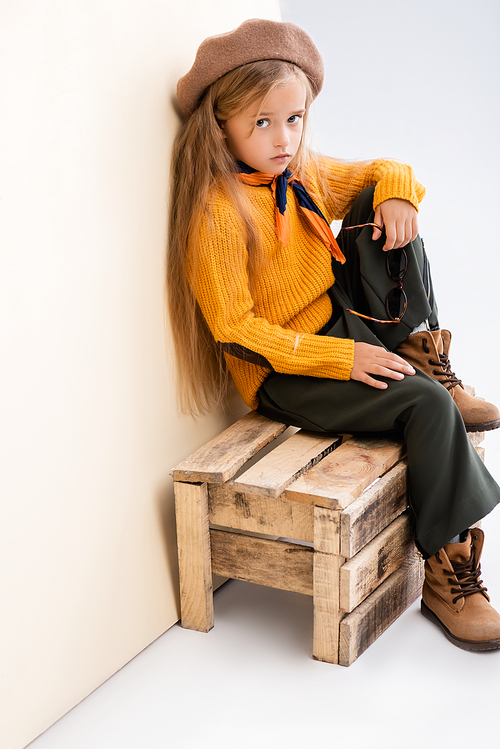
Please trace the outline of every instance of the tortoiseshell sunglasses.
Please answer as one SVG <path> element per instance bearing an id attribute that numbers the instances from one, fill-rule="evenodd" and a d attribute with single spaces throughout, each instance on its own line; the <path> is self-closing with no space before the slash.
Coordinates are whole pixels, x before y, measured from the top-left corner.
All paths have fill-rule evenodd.
<path id="1" fill-rule="evenodd" d="M 359 313 L 351 309 L 347 309 L 346 311 L 365 319 L 379 323 L 399 323 L 405 314 L 407 307 L 407 296 L 404 289 L 403 280 L 408 268 L 408 259 L 407 254 L 404 248 L 394 248 L 387 252 L 386 263 L 387 273 L 392 280 L 396 281 L 398 285 L 387 293 L 385 303 L 385 307 L 389 320 L 383 320 Z M 343 231 L 362 228 L 366 226 L 372 226 L 382 231 L 384 228 L 374 223 L 370 222 L 365 224 L 341 227 Z"/>

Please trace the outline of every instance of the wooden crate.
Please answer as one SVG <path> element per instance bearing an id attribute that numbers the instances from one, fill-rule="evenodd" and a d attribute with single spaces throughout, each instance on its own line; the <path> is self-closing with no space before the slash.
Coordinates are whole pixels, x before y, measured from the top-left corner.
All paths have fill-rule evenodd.
<path id="1" fill-rule="evenodd" d="M 181 626 L 206 632 L 214 625 L 212 573 L 313 596 L 314 618 L 313 658 L 348 666 L 419 596 L 423 578 L 423 563 L 413 545 L 407 498 L 407 469 L 402 442 L 393 440 L 330 435 L 299 431 L 273 448 L 272 444 L 286 428 L 252 411 L 174 469 L 181 603 Z M 479 453 L 483 432 L 470 435 Z M 259 459 L 258 453 L 267 445 L 269 451 Z"/>

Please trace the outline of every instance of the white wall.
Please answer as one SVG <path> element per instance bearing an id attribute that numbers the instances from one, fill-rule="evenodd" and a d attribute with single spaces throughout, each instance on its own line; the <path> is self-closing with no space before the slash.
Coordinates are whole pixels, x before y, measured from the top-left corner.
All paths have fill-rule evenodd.
<path id="1" fill-rule="evenodd" d="M 1 260 L 0 283 L 1 416 L 0 631 L 0 745 L 6 749 L 23 747 L 177 620 L 176 559 L 170 469 L 234 418 L 236 411 L 195 421 L 177 415 L 164 326 L 163 275 L 169 151 L 178 122 L 171 103 L 176 81 L 188 68 L 203 37 L 228 30 L 252 16 L 279 18 L 278 0 L 82 0 L 3 0 L 0 6 L 0 79 L 2 164 L 0 170 Z"/>

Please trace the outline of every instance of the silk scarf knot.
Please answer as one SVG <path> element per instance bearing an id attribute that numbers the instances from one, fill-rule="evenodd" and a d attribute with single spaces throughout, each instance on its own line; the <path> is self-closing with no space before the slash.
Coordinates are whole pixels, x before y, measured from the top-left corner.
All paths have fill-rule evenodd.
<path id="1" fill-rule="evenodd" d="M 244 184 L 253 186 L 268 185 L 271 189 L 275 205 L 276 227 L 276 234 L 285 247 L 288 243 L 291 235 L 289 214 L 287 210 L 287 188 L 289 184 L 292 188 L 297 204 L 305 218 L 316 235 L 320 238 L 336 260 L 343 264 L 345 262 L 345 258 L 326 219 L 301 182 L 293 174 L 289 169 L 285 169 L 281 174 L 276 175 L 260 172 L 241 162 L 237 162 L 238 168 L 236 175 Z"/>

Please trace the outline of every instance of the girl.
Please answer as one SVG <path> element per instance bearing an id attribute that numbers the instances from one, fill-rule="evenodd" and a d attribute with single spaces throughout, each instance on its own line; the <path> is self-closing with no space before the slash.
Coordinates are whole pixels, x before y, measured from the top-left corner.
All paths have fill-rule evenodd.
<path id="1" fill-rule="evenodd" d="M 500 649 L 500 617 L 490 604 L 479 574 L 483 532 L 468 529 L 500 501 L 500 490 L 474 451 L 466 432 L 500 427 L 500 413 L 494 405 L 470 397 L 452 371 L 448 359 L 450 333 L 440 329 L 426 254 L 417 232 L 417 210 L 425 191 L 407 166 L 389 161 L 347 164 L 309 152 L 303 137 L 309 106 L 323 85 L 323 59 L 307 34 L 293 24 L 253 19 L 229 34 L 209 38 L 200 46 L 193 68 L 178 82 L 178 100 L 186 118 L 174 146 L 167 283 L 171 318 L 182 383 L 181 401 L 185 410 L 196 413 L 221 400 L 230 375 L 246 404 L 272 419 L 319 432 L 397 432 L 404 435 L 408 451 L 409 483 L 417 547 L 426 560 L 422 613 L 440 626 L 453 644 L 468 650 Z M 328 224 L 342 217 L 342 230 L 336 240 Z"/>

